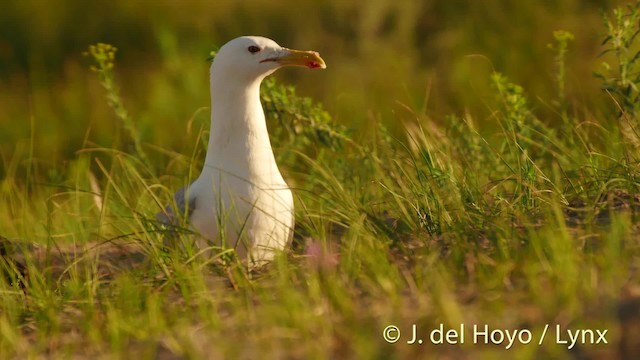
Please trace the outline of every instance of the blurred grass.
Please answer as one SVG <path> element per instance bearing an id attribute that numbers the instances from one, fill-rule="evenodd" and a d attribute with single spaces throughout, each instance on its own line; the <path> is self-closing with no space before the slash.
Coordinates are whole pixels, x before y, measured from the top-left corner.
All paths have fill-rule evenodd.
<path id="1" fill-rule="evenodd" d="M 493 359 L 499 356 L 527 359 L 602 358 L 632 358 L 637 320 L 640 242 L 638 236 L 638 112 L 618 105 L 632 98 L 626 89 L 640 80 L 621 82 L 612 53 L 598 58 L 607 31 L 600 14 L 623 2 L 601 1 L 367 2 L 294 2 L 120 1 L 89 3 L 68 0 L 65 7 L 33 0 L 4 4 L 0 19 L 0 233 L 27 269 L 26 279 L 3 257 L 4 278 L 0 282 L 0 358 L 386 358 Z M 329 65 L 325 72 L 282 71 L 262 88 L 280 166 L 296 195 L 296 237 L 293 248 L 260 273 L 248 274 L 238 263 L 225 258 L 201 260 L 192 248 L 163 252 L 161 235 L 152 224 L 153 214 L 200 169 L 209 123 L 206 55 L 213 46 L 246 33 L 267 35 L 290 47 L 319 50 Z M 609 345 L 585 345 L 571 351 L 552 341 L 505 350 L 503 345 L 407 346 L 412 323 L 427 332 L 442 323 L 447 327 L 487 323 L 492 328 L 529 329 L 538 337 L 546 323 L 571 328 L 609 329 Z M 118 47 L 114 81 L 120 92 L 103 88 L 82 52 L 100 40 Z M 400 326 L 403 338 L 394 345 L 382 341 L 382 329 L 391 323 Z M 591 75 L 606 60 L 615 68 L 604 81 Z M 130 118 L 118 117 L 109 105 L 115 93 Z M 138 138 L 149 161 L 135 147 Z M 297 91 L 282 86 L 294 82 Z M 188 245 L 188 233 L 179 236 Z"/>
<path id="2" fill-rule="evenodd" d="M 208 122 L 206 114 L 194 111 L 208 105 L 207 64 L 204 60 L 211 48 L 241 34 L 261 34 L 275 39 L 286 46 L 319 50 L 330 64 L 325 73 L 304 74 L 294 71 L 281 72 L 278 76 L 288 82 L 294 80 L 301 92 L 321 101 L 339 122 L 363 131 L 364 138 L 374 118 L 382 119 L 394 130 L 402 129 L 392 113 L 400 111 L 397 101 L 425 110 L 437 120 L 448 114 L 469 111 L 482 123 L 491 123 L 490 113 L 495 101 L 490 95 L 489 74 L 495 70 L 504 73 L 542 99 L 550 98 L 555 89 L 553 57 L 547 46 L 554 30 L 563 29 L 578 35 L 568 54 L 567 93 L 575 101 L 611 105 L 590 74 L 596 67 L 602 32 L 599 11 L 612 8 L 620 1 L 523 1 L 516 5 L 509 1 L 398 2 L 379 0 L 363 5 L 355 1 L 276 3 L 265 1 L 182 1 L 102 1 L 97 4 L 68 0 L 61 6 L 34 0 L 5 3 L 0 18 L 0 121 L 7 125 L 0 134 L 0 150 L 6 164 L 9 154 L 23 152 L 32 133 L 31 124 L 37 128 L 33 152 L 40 161 L 58 163 L 89 141 L 105 146 L 112 142 L 117 126 L 94 78 L 86 72 L 81 54 L 89 44 L 101 41 L 118 46 L 121 65 L 118 70 L 126 105 L 140 126 L 141 136 L 145 142 L 181 150 L 193 143 L 193 137 L 177 137 L 168 132 L 154 131 L 154 127 L 173 128 L 194 119 L 195 129 Z M 536 103 L 536 108 L 553 113 L 548 104 Z"/>

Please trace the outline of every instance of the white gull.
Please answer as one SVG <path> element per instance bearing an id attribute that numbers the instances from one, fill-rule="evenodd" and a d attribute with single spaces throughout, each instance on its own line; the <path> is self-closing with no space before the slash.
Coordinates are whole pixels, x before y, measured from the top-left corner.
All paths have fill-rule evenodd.
<path id="1" fill-rule="evenodd" d="M 177 224 L 176 213 L 187 216 L 190 225 L 197 234 L 197 245 L 201 250 L 213 247 L 234 248 L 240 258 L 245 259 L 252 265 L 258 265 L 272 259 L 276 251 L 284 249 L 292 237 L 294 224 L 293 195 L 277 166 L 267 130 L 264 113 L 260 100 L 260 84 L 265 77 L 284 66 L 300 66 L 325 69 L 326 65 L 317 52 L 287 49 L 264 37 L 244 36 L 230 41 L 220 48 L 213 61 L 210 70 L 211 110 L 211 128 L 204 167 L 199 177 L 190 185 L 177 191 L 174 196 L 175 212 L 170 204 L 156 217 L 164 223 Z"/>

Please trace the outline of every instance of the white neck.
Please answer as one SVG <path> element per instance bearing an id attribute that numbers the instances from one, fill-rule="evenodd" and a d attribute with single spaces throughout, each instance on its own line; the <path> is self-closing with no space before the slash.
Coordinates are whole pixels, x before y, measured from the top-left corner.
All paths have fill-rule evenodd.
<path id="1" fill-rule="evenodd" d="M 270 142 L 266 125 L 264 112 L 260 100 L 260 85 L 263 77 L 252 79 L 240 79 L 229 76 L 226 72 L 218 71 L 214 65 L 211 70 L 210 83 L 217 86 L 211 86 L 211 127 L 205 164 L 201 177 L 219 176 L 221 173 L 249 181 L 255 183 L 272 184 L 282 178 L 277 168 Z"/>

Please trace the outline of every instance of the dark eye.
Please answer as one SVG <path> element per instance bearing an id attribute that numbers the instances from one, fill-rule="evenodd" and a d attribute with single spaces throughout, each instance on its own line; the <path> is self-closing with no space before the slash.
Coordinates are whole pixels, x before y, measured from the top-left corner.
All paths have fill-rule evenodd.
<path id="1" fill-rule="evenodd" d="M 253 45 L 248 47 L 248 51 L 253 54 L 254 53 L 256 53 L 260 51 L 261 49 L 257 46 L 256 46 Z"/>

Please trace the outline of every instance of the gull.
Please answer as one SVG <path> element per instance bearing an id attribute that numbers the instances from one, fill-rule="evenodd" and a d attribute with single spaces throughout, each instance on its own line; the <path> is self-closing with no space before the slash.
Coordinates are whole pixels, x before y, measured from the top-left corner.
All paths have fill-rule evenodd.
<path id="1" fill-rule="evenodd" d="M 241 259 L 247 260 L 250 265 L 260 265 L 272 260 L 276 252 L 284 249 L 291 240 L 294 226 L 293 195 L 277 165 L 268 134 L 264 112 L 260 100 L 260 85 L 263 79 L 283 66 L 299 66 L 315 69 L 326 69 L 325 62 L 317 52 L 288 49 L 265 37 L 243 36 L 230 41 L 220 48 L 210 67 L 211 117 L 211 126 L 204 166 L 198 178 L 191 184 L 177 191 L 174 196 L 175 211 L 170 204 L 156 216 L 162 223 L 176 225 L 178 216 L 186 216 L 189 225 L 196 233 L 196 244 L 199 249 L 209 251 L 214 247 L 233 248 Z"/>

